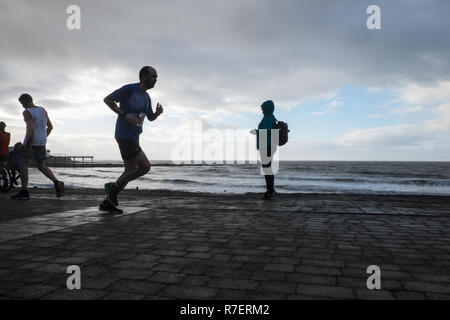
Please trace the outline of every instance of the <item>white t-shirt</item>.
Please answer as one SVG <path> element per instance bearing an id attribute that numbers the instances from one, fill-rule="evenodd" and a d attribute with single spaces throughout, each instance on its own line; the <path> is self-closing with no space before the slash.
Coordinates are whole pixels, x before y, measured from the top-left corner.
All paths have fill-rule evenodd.
<path id="1" fill-rule="evenodd" d="M 47 121 L 48 123 L 47 115 L 44 108 L 36 106 L 37 107 L 31 107 L 26 109 L 31 115 L 34 126 L 34 138 L 33 136 L 32 146 L 45 146 L 47 139 Z M 24 144 L 27 144 L 26 138 L 25 136 Z"/>

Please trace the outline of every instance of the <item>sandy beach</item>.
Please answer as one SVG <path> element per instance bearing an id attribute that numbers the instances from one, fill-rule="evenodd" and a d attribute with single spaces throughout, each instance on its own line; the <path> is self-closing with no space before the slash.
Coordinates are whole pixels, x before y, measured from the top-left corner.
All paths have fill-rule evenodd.
<path id="1" fill-rule="evenodd" d="M 125 214 L 115 215 L 99 212 L 98 205 L 105 197 L 101 189 L 68 189 L 64 198 L 56 199 L 53 190 L 31 189 L 31 201 L 13 201 L 8 198 L 14 191 L 0 195 L 0 299 L 240 299 L 244 300 L 263 299 L 286 300 L 313 299 L 450 299 L 450 196 L 401 196 L 302 194 L 277 194 L 273 200 L 263 201 L 260 194 L 241 195 L 125 190 L 118 200 Z M 81 271 L 81 290 L 69 290 L 66 285 L 68 265 L 78 265 Z M 381 290 L 368 290 L 367 285 L 367 268 L 372 265 L 380 266 L 381 274 Z"/>

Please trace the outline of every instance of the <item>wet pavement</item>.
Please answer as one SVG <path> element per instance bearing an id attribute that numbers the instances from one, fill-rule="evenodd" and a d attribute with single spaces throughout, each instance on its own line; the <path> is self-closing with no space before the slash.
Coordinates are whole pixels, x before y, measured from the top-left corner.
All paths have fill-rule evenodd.
<path id="1" fill-rule="evenodd" d="M 111 215 L 97 210 L 104 196 L 101 190 L 68 190 L 65 197 L 58 199 L 49 190 L 32 190 L 32 199 L 28 201 L 12 201 L 7 194 L 0 194 L 0 299 L 272 299 L 281 300 L 314 299 L 450 299 L 450 197 L 333 195 L 294 195 L 278 194 L 272 201 L 262 201 L 259 195 L 217 195 L 159 191 L 125 191 L 120 198 L 123 215 Z M 72 265 L 79 266 L 81 273 L 81 290 L 69 290 L 66 284 L 68 277 L 67 268 Z M 372 274 L 366 270 L 371 265 L 379 266 L 381 289 L 368 290 L 367 280 Z"/>

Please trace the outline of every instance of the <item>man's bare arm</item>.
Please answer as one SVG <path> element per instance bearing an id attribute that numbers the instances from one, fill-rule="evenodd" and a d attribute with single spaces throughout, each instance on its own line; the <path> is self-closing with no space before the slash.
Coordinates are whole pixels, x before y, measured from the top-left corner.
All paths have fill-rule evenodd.
<path id="1" fill-rule="evenodd" d="M 108 96 L 104 98 L 104 103 L 112 110 L 117 114 L 120 116 L 125 116 L 125 114 L 119 107 L 114 100 L 113 100 Z"/>
<path id="2" fill-rule="evenodd" d="M 46 129 L 47 136 L 47 138 L 53 129 L 53 126 L 51 121 L 50 120 L 46 111 L 44 110 L 46 114 L 47 118 L 47 131 Z"/>
<path id="3" fill-rule="evenodd" d="M 139 123 L 139 118 L 137 117 L 133 114 L 125 114 L 119 107 L 115 101 L 108 96 L 103 99 L 104 103 L 120 117 L 122 117 L 129 123 L 133 125 L 135 125 Z"/>
<path id="4" fill-rule="evenodd" d="M 34 129 L 35 131 L 34 125 L 31 114 L 26 110 L 23 113 L 25 124 L 26 122 L 26 137 L 25 139 L 27 143 L 27 147 L 31 148 L 33 139 L 34 137 Z"/>
<path id="5" fill-rule="evenodd" d="M 163 108 L 158 102 L 157 105 L 155 113 L 149 114 L 147 116 L 148 120 L 153 121 L 159 117 L 163 112 Z"/>

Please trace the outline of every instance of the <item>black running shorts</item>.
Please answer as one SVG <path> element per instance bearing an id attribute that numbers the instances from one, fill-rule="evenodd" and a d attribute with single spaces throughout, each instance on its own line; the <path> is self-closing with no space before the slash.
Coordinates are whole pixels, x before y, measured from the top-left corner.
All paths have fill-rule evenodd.
<path id="1" fill-rule="evenodd" d="M 43 146 L 32 146 L 32 150 L 31 151 L 22 147 L 20 154 L 22 158 L 30 160 L 34 158 L 37 161 L 41 161 L 46 159 L 46 147 L 45 145 Z"/>
<path id="2" fill-rule="evenodd" d="M 142 150 L 140 146 L 139 145 L 139 141 L 136 140 L 131 138 L 126 138 L 122 139 L 117 139 L 122 159 L 125 160 L 129 160 L 139 155 Z"/>

